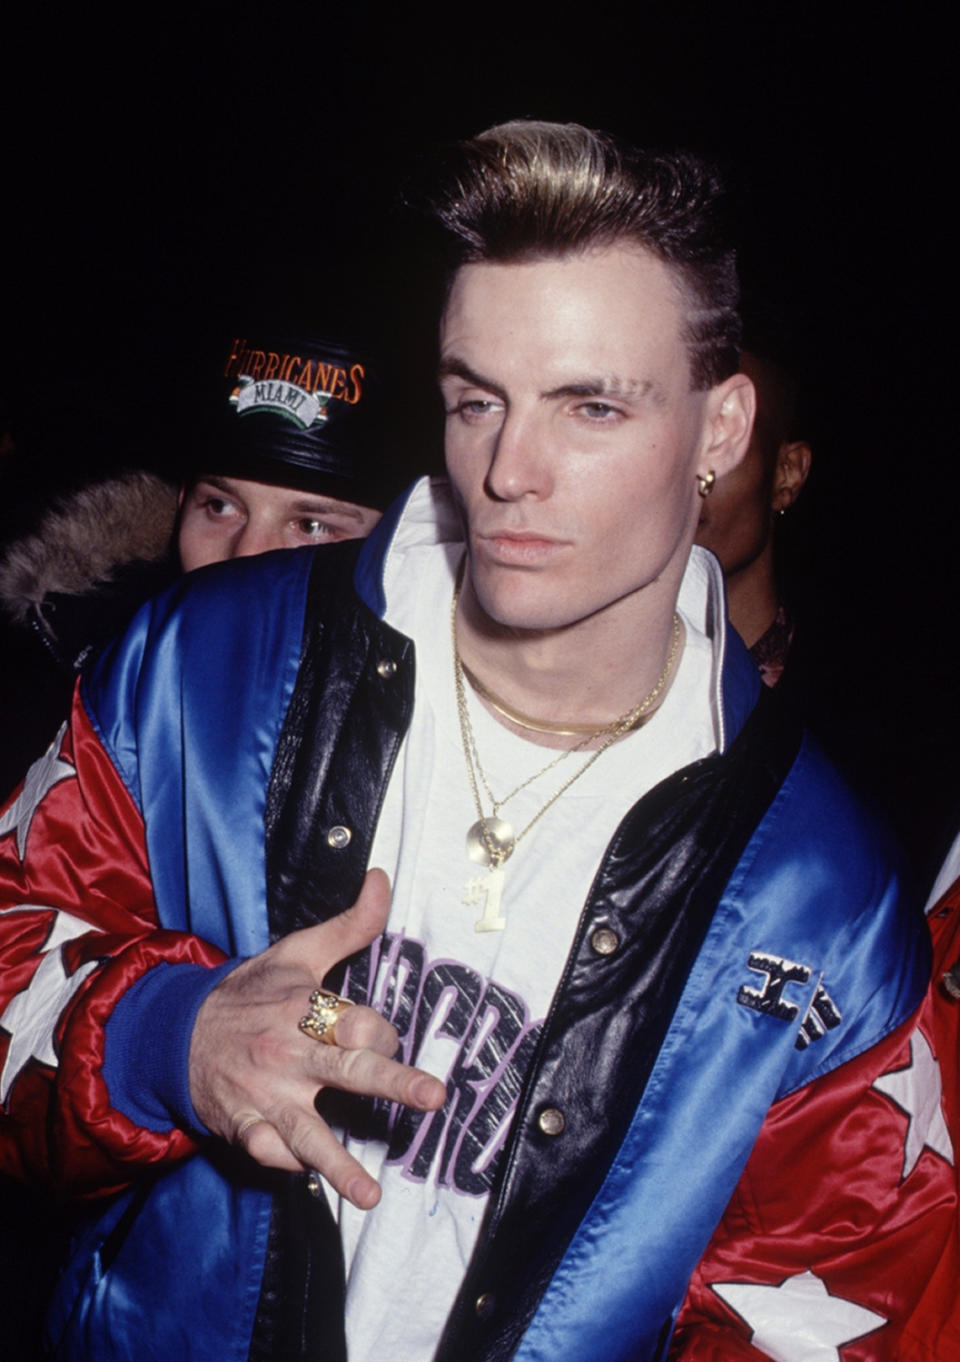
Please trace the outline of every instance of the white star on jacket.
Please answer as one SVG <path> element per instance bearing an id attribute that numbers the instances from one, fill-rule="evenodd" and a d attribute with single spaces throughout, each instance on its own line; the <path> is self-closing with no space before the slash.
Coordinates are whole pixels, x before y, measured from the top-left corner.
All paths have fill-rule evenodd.
<path id="1" fill-rule="evenodd" d="M 21 793 L 0 818 L 0 837 L 16 828 L 16 840 L 19 859 L 23 861 L 32 821 L 38 806 L 51 788 L 63 780 L 76 775 L 75 767 L 59 758 L 60 747 L 68 726 L 64 723 L 46 753 L 31 765 L 27 773 Z"/>
<path id="2" fill-rule="evenodd" d="M 830 1294 L 822 1280 L 809 1270 L 786 1279 L 778 1286 L 749 1283 L 716 1283 L 711 1287 L 741 1318 L 751 1330 L 751 1344 L 777 1362 L 840 1362 L 842 1346 L 860 1339 L 886 1323 L 884 1317 L 851 1301 Z"/>
<path id="3" fill-rule="evenodd" d="M 909 1117 L 904 1152 L 902 1179 L 906 1179 L 915 1167 L 924 1148 L 929 1148 L 952 1165 L 954 1161 L 952 1144 L 942 1109 L 942 1084 L 939 1066 L 922 1032 L 918 1028 L 910 1038 L 911 1061 L 905 1068 L 881 1075 L 875 1080 L 873 1087 L 890 1098 Z"/>
<path id="4" fill-rule="evenodd" d="M 11 1086 L 31 1058 L 56 1069 L 59 1061 L 54 1042 L 54 1034 L 64 1009 L 83 982 L 99 966 L 96 960 L 81 965 L 72 976 L 65 973 L 62 951 L 63 945 L 74 938 L 98 929 L 68 913 L 36 905 L 22 905 L 0 912 L 0 918 L 14 913 L 54 911 L 55 915 L 50 932 L 41 950 L 43 958 L 27 987 L 10 999 L 0 1018 L 0 1028 L 9 1033 L 9 1045 L 0 1076 L 0 1104 L 5 1104 Z"/>

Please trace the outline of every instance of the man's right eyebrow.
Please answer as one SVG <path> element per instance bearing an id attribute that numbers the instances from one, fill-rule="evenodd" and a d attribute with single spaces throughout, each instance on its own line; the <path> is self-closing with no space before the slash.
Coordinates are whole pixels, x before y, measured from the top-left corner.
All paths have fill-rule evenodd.
<path id="1" fill-rule="evenodd" d="M 503 389 L 497 383 L 473 370 L 465 361 L 455 355 L 451 355 L 442 358 L 438 368 L 438 377 L 441 381 L 448 377 L 457 377 L 472 385 L 493 393 L 502 398 L 505 394 Z"/>

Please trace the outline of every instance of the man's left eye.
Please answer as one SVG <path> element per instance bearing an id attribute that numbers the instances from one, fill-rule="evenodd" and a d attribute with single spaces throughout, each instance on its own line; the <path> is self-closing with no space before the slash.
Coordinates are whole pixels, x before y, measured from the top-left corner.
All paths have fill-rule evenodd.
<path id="1" fill-rule="evenodd" d="M 460 402 L 454 409 L 453 414 L 459 415 L 462 419 L 468 422 L 481 420 L 488 416 L 494 409 L 494 403 L 488 399 L 468 399 Z"/>
<path id="2" fill-rule="evenodd" d="M 580 404 L 579 409 L 588 419 L 596 421 L 609 421 L 617 418 L 622 415 L 619 409 L 601 401 L 591 401 Z"/>
<path id="3" fill-rule="evenodd" d="M 312 538 L 321 537 L 331 534 L 333 529 L 323 520 L 310 517 L 300 519 L 297 523 L 297 528 L 303 534 Z"/>

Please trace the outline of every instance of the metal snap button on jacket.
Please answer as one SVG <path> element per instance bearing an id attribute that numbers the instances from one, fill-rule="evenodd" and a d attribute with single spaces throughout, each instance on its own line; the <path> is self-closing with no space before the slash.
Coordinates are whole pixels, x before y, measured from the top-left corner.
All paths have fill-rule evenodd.
<path id="1" fill-rule="evenodd" d="M 538 1118 L 538 1126 L 543 1133 L 552 1136 L 556 1136 L 563 1132 L 566 1123 L 564 1113 L 557 1108 L 547 1107 L 542 1110 Z"/>
<path id="2" fill-rule="evenodd" d="M 328 845 L 335 849 L 343 849 L 348 846 L 352 838 L 352 833 L 350 829 L 341 825 L 335 825 L 328 830 L 327 839 Z"/>
<path id="3" fill-rule="evenodd" d="M 620 943 L 618 934 L 609 928 L 601 927 L 593 932 L 590 938 L 590 944 L 595 953 L 604 956 L 612 955 L 618 948 Z"/>

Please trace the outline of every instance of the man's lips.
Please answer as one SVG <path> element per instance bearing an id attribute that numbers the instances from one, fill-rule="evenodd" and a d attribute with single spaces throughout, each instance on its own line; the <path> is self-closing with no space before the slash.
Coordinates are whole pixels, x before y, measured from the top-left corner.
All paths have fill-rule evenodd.
<path id="1" fill-rule="evenodd" d="M 567 545 L 567 541 L 529 530 L 494 529 L 475 536 L 477 546 L 484 555 L 503 563 L 533 563 L 553 556 Z"/>

